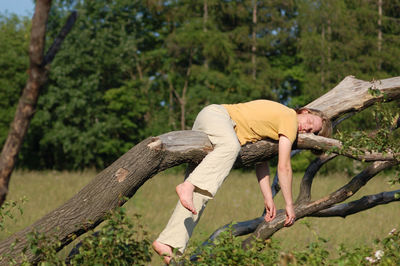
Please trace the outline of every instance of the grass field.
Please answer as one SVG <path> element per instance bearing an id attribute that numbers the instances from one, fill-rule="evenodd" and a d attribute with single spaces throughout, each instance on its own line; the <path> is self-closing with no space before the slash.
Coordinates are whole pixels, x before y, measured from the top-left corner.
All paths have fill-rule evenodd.
<path id="1" fill-rule="evenodd" d="M 400 227 L 400 202 L 395 202 L 390 204 L 377 207 L 346 218 L 305 218 L 312 226 L 312 230 L 308 229 L 301 220 L 296 222 L 294 226 L 279 231 L 273 237 L 279 240 L 284 251 L 304 249 L 308 243 L 315 240 L 315 232 L 320 236 L 329 240 L 328 247 L 334 253 L 338 244 L 355 245 L 371 243 L 376 238 L 383 238 L 391 229 Z M 96 175 L 95 171 L 71 172 L 46 171 L 40 172 L 30 172 L 16 171 L 12 176 L 8 200 L 17 200 L 24 196 L 29 200 L 23 205 L 24 213 L 22 217 L 17 217 L 15 221 L 6 222 L 7 232 L 0 232 L 0 239 L 4 239 L 8 235 L 21 229 L 30 224 L 64 202 L 76 193 Z M 204 241 L 212 232 L 220 226 L 233 221 L 241 221 L 254 218 L 260 215 L 263 209 L 263 202 L 254 173 L 244 173 L 237 171 L 232 171 L 220 190 L 214 200 L 210 201 L 192 238 L 192 242 Z M 150 239 L 155 239 L 166 224 L 177 201 L 177 197 L 174 191 L 175 186 L 182 181 L 182 174 L 174 174 L 170 173 L 159 174 L 144 184 L 130 201 L 125 206 L 130 214 L 137 213 L 142 215 L 143 224 L 150 235 Z M 312 192 L 314 200 L 334 190 L 347 182 L 348 178 L 339 174 L 335 174 L 328 176 L 319 176 L 315 179 Z M 373 194 L 387 190 L 399 189 L 399 185 L 391 188 L 387 183 L 387 176 L 377 176 L 353 197 L 355 199 L 367 194 Z M 294 179 L 294 196 L 296 197 L 301 176 L 296 175 Z M 284 207 L 282 196 L 278 194 L 276 204 L 278 208 Z M 159 265 L 159 261 L 156 260 L 155 265 Z"/>

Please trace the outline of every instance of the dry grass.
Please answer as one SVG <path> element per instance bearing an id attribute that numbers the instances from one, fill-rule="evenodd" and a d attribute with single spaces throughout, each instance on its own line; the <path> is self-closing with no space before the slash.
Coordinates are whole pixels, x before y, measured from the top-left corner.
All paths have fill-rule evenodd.
<path id="1" fill-rule="evenodd" d="M 10 233 L 17 231 L 30 224 L 64 202 L 76 193 L 96 175 L 95 171 L 73 172 L 58 172 L 54 171 L 34 172 L 26 172 L 16 171 L 11 179 L 9 199 L 16 200 L 24 196 L 28 197 L 28 202 L 23 206 L 24 215 L 11 222 L 6 223 L 7 228 Z M 234 170 L 225 182 L 214 200 L 210 201 L 193 236 L 193 241 L 203 241 L 216 229 L 220 226 L 233 221 L 241 221 L 259 216 L 263 209 L 263 202 L 254 173 L 242 173 Z M 333 251 L 341 242 L 350 245 L 357 245 L 371 242 L 376 238 L 381 238 L 385 235 L 394 227 L 400 227 L 400 214 L 399 201 L 350 216 L 345 219 L 339 218 L 306 218 L 311 223 L 312 229 L 321 236 L 330 240 L 329 244 Z M 155 239 L 167 222 L 177 201 L 177 197 L 174 192 L 174 188 L 183 178 L 181 174 L 169 174 L 161 173 L 144 184 L 130 201 L 126 205 L 129 214 L 136 213 L 141 214 L 143 223 L 150 234 L 151 239 Z M 294 226 L 281 230 L 273 237 L 279 239 L 284 250 L 302 249 L 311 241 L 315 241 L 315 235 L 299 220 Z M 316 178 L 313 188 L 313 198 L 317 198 L 335 190 L 349 180 L 340 174 L 334 174 L 328 177 L 321 176 Z M 364 188 L 353 197 L 358 199 L 363 195 L 376 193 L 387 190 L 398 189 L 399 185 L 395 188 L 390 188 L 384 176 L 377 176 Z M 297 175 L 294 179 L 294 194 L 297 195 L 298 185 L 301 177 Z M 282 208 L 284 203 L 280 194 L 276 199 L 277 208 Z M 6 233 L 0 233 L 0 239 L 6 238 Z"/>

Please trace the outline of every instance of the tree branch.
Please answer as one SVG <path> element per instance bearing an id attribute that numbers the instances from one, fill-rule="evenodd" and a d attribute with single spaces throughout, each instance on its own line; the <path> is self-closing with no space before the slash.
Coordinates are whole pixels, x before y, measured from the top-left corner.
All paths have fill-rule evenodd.
<path id="1" fill-rule="evenodd" d="M 313 202 L 305 203 L 295 204 L 295 211 L 297 220 L 316 212 L 322 210 L 345 200 L 350 197 L 364 185 L 374 176 L 381 171 L 399 163 L 391 161 L 385 161 L 383 162 L 374 162 L 363 171 L 352 179 L 350 182 L 341 188 L 327 196 Z M 252 246 L 254 239 L 265 239 L 269 238 L 277 231 L 283 228 L 285 220 L 285 210 L 279 210 L 274 220 L 268 223 L 264 221 L 261 223 L 253 234 L 243 241 L 242 246 L 246 249 Z"/>
<path id="2" fill-rule="evenodd" d="M 319 170 L 324 164 L 332 159 L 338 155 L 334 154 L 326 155 L 324 154 L 317 158 L 312 162 L 310 164 L 307 168 L 303 177 L 302 181 L 300 185 L 300 191 L 295 203 L 297 205 L 307 202 L 309 202 L 311 198 L 311 188 L 313 180 L 316 174 Z"/>
<path id="3" fill-rule="evenodd" d="M 342 151 L 343 146 L 341 141 L 332 138 L 328 138 L 308 133 L 309 134 L 299 134 L 298 141 L 298 147 L 305 149 L 312 149 L 317 150 L 328 151 L 348 157 L 354 159 L 367 162 L 376 161 L 397 161 L 400 154 L 398 153 L 385 153 L 371 152 L 363 150 L 359 150 L 353 147 L 349 147 L 348 149 Z"/>
<path id="4" fill-rule="evenodd" d="M 373 81 L 365 81 L 357 79 L 353 76 L 348 76 L 337 85 L 337 86 L 309 104 L 304 107 L 317 109 L 323 112 L 329 118 L 333 121 L 334 120 L 346 113 L 353 112 L 358 112 L 370 106 L 376 102 L 381 101 L 385 96 L 385 101 L 395 100 L 400 98 L 400 77 L 396 77 Z M 370 89 L 380 91 L 380 96 L 372 96 L 369 92 Z"/>
<path id="5" fill-rule="evenodd" d="M 68 34 L 72 28 L 77 18 L 77 11 L 72 11 L 72 12 L 69 16 L 65 24 L 49 49 L 46 54 L 43 61 L 42 66 L 45 66 L 51 63 L 57 53 L 61 47 L 61 45 L 65 38 Z"/>
<path id="6" fill-rule="evenodd" d="M 308 216 L 315 217 L 336 217 L 338 216 L 344 218 L 349 215 L 357 213 L 374 207 L 378 205 L 387 204 L 396 201 L 400 201 L 400 197 L 396 197 L 396 194 L 400 193 L 400 190 L 394 190 L 396 191 L 382 192 L 377 194 L 364 196 L 361 199 L 346 203 L 336 205 L 331 207 L 314 213 Z"/>
<path id="7" fill-rule="evenodd" d="M 264 161 L 269 159 L 276 155 L 278 150 L 278 142 L 273 140 L 262 140 L 254 143 L 249 143 L 243 146 L 240 152 L 241 156 L 245 156 L 247 158 L 246 165 L 239 158 L 235 163 L 235 167 L 238 168 L 245 166 L 251 166 L 258 162 Z M 331 151 L 335 148 L 341 150 L 342 144 L 339 140 L 317 136 L 313 134 L 298 134 L 297 141 L 292 148 L 299 149 L 308 149 L 326 151 Z M 340 152 L 340 155 L 362 161 L 380 161 L 385 160 L 392 161 L 396 161 L 397 154 L 367 153 L 361 154 L 352 153 L 350 148 L 350 151 L 346 151 Z"/>
<path id="8" fill-rule="evenodd" d="M 307 208 L 315 208 L 320 209 L 327 208 L 335 204 L 343 201 L 352 196 L 372 178 L 377 174 L 383 170 L 391 167 L 398 164 L 398 162 L 385 161 L 383 162 L 374 162 L 370 165 L 364 170 L 356 176 L 347 184 L 336 191 L 332 193 L 328 196 L 307 204 Z"/>

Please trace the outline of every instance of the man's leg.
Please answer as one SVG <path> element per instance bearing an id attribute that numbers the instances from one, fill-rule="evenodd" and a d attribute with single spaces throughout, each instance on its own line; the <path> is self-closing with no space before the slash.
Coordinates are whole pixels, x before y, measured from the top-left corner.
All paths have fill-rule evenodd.
<path id="1" fill-rule="evenodd" d="M 162 243 L 157 240 L 155 240 L 152 244 L 153 248 L 159 255 L 163 257 L 163 261 L 167 264 L 169 264 L 171 259 L 172 259 L 173 254 L 172 247 L 168 245 Z"/>
<path id="2" fill-rule="evenodd" d="M 182 205 L 179 200 L 172 215 L 167 225 L 157 239 L 153 243 L 153 247 L 156 252 L 160 255 L 167 254 L 167 256 L 164 256 L 164 260 L 167 264 L 171 258 L 173 248 L 177 249 L 179 253 L 183 253 L 192 234 L 194 229 L 200 218 L 207 203 L 210 198 L 200 193 L 195 191 L 193 194 L 193 201 L 194 207 L 198 210 L 198 214 L 194 214 Z"/>
<path id="3" fill-rule="evenodd" d="M 205 108 L 199 114 L 196 119 L 193 129 L 205 132 L 214 146 L 214 150 L 208 154 L 189 176 L 185 182 L 189 182 L 193 186 L 188 189 L 189 193 L 181 193 L 177 191 L 180 199 L 166 227 L 159 237 L 153 244 L 154 249 L 161 255 L 167 249 L 168 255 L 172 255 L 172 248 L 177 248 L 182 254 L 185 248 L 194 228 L 197 223 L 208 200 L 213 197 L 225 178 L 229 173 L 240 150 L 240 145 L 234 130 L 234 125 L 227 112 L 222 106 L 213 105 Z M 186 202 L 192 202 L 192 206 L 197 213 L 197 215 L 183 205 Z M 181 195 L 189 195 L 187 197 Z M 169 261 L 170 258 L 165 258 Z"/>
<path id="4" fill-rule="evenodd" d="M 231 119 L 226 109 L 220 105 L 211 105 L 202 110 L 197 117 L 193 126 L 193 130 L 201 131 L 207 134 L 214 148 L 191 173 L 184 183 L 178 185 L 177 190 L 182 205 L 187 206 L 186 202 L 190 202 L 191 193 L 195 188 L 204 191 L 204 194 L 213 197 L 230 171 L 236 159 L 241 147 L 234 129 L 234 123 Z M 189 210 L 192 210 L 189 205 Z"/>
<path id="5" fill-rule="evenodd" d="M 176 188 L 176 193 L 177 193 L 181 203 L 183 206 L 194 214 L 197 214 L 196 208 L 194 207 L 193 200 L 193 195 L 195 187 L 193 184 L 187 181 L 182 182 L 184 183 L 179 184 Z"/>

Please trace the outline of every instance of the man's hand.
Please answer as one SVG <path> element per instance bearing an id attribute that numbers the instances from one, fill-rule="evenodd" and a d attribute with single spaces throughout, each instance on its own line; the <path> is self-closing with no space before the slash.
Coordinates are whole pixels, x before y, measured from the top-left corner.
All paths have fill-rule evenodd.
<path id="1" fill-rule="evenodd" d="M 276 216 L 276 208 L 273 200 L 272 193 L 269 182 L 269 166 L 267 161 L 261 163 L 256 165 L 256 174 L 260 187 L 264 200 L 264 204 L 266 209 L 266 213 L 264 217 L 265 221 L 268 222 L 272 221 Z"/>
<path id="2" fill-rule="evenodd" d="M 295 221 L 295 217 L 296 219 L 294 208 L 292 204 L 288 204 L 290 205 L 286 205 L 286 217 L 285 221 L 284 226 L 288 227 L 291 226 Z"/>
<path id="3" fill-rule="evenodd" d="M 265 214 L 264 218 L 266 222 L 269 222 L 273 220 L 276 216 L 276 208 L 274 203 L 272 199 L 265 201 L 266 214 Z"/>
<path id="4" fill-rule="evenodd" d="M 290 226 L 294 223 L 295 219 L 295 214 L 293 205 L 292 192 L 292 176 L 291 159 L 290 155 L 292 143 L 290 141 L 286 136 L 280 134 L 279 143 L 278 168 L 278 174 L 282 192 L 286 203 L 286 217 L 285 221 L 284 226 Z"/>

